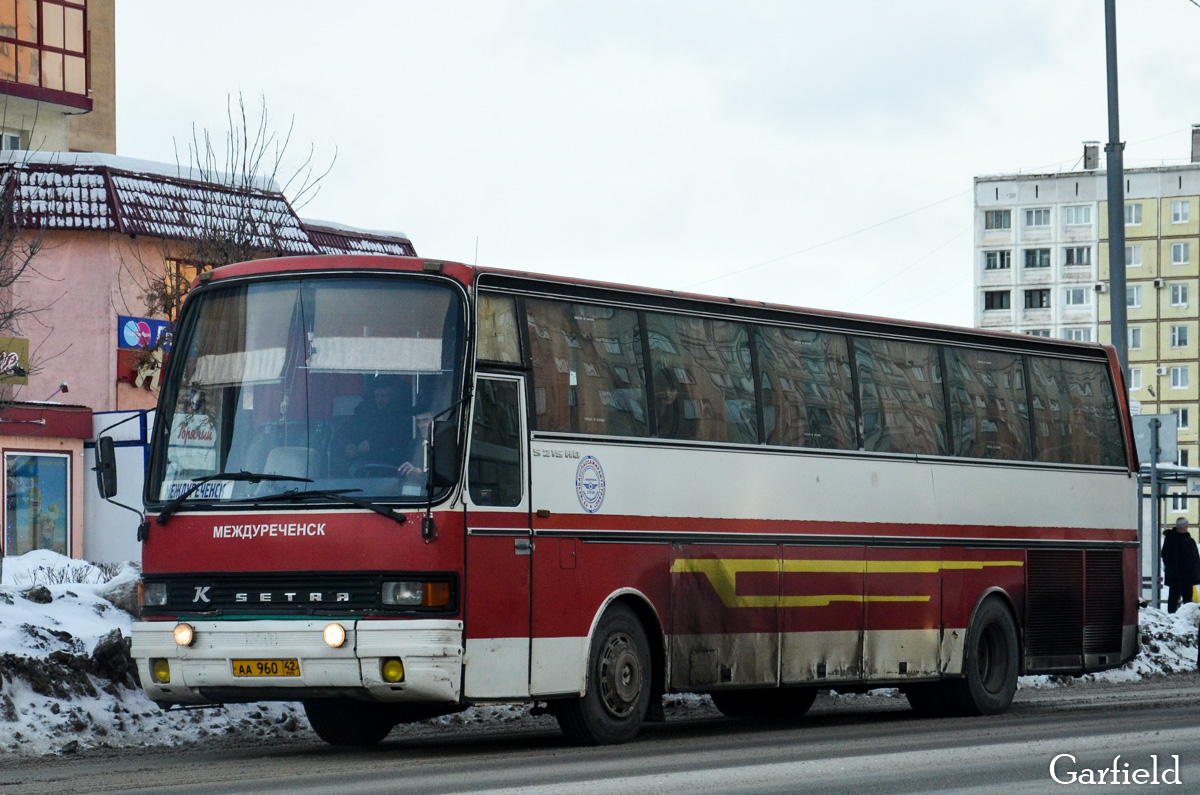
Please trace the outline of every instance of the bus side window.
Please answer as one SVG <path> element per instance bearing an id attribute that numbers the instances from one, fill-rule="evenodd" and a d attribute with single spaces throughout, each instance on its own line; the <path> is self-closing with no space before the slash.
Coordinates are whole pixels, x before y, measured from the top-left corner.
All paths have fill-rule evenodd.
<path id="1" fill-rule="evenodd" d="M 520 419 L 517 382 L 480 378 L 477 383 L 468 468 L 468 487 L 472 502 L 478 506 L 513 507 L 522 502 L 522 481 L 520 447 Z"/>

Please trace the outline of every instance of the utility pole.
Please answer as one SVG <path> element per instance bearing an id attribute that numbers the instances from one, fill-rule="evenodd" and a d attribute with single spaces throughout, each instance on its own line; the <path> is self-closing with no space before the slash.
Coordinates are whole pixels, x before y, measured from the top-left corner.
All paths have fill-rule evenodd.
<path id="1" fill-rule="evenodd" d="M 1107 80 L 1109 140 L 1105 148 L 1106 155 L 1108 215 L 1111 337 L 1111 344 L 1115 347 L 1123 378 L 1127 384 L 1129 371 L 1128 352 L 1126 278 L 1125 260 L 1123 146 L 1120 140 L 1119 127 L 1115 0 L 1105 0 Z"/>

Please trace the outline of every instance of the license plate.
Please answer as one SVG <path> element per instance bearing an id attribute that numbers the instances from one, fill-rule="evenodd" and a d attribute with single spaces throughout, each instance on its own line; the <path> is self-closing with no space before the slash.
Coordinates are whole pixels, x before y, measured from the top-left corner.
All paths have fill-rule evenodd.
<path id="1" fill-rule="evenodd" d="M 297 659 L 255 659 L 253 660 L 232 660 L 232 671 L 234 677 L 282 676 L 288 677 L 301 675 Z"/>

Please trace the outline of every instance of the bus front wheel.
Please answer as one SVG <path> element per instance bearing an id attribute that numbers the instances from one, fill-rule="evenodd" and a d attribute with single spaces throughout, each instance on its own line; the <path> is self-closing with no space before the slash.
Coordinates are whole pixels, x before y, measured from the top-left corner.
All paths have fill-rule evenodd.
<path id="1" fill-rule="evenodd" d="M 307 700 L 303 702 L 306 715 L 313 730 L 320 738 L 331 745 L 363 747 L 376 745 L 386 737 L 397 722 L 394 712 L 386 705 L 341 698 Z"/>
<path id="2" fill-rule="evenodd" d="M 1006 710 L 1011 703 L 1016 690 L 1019 664 L 1017 627 L 1011 613 L 1005 604 L 997 598 L 990 598 L 981 605 L 971 625 L 964 652 L 963 677 L 948 683 L 948 699 L 959 714 L 975 716 L 997 714 Z"/>
<path id="3" fill-rule="evenodd" d="M 632 609 L 616 603 L 606 611 L 598 624 L 589 654 L 586 692 L 583 696 L 558 703 L 555 708 L 555 716 L 561 728 L 571 741 L 579 745 L 602 745 L 626 742 L 636 735 L 647 712 L 652 681 L 649 646 L 644 629 Z"/>

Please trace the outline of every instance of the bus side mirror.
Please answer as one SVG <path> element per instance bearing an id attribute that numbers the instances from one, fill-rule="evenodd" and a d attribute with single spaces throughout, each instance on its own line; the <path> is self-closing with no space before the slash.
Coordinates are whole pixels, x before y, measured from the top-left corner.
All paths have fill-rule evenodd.
<path id="1" fill-rule="evenodd" d="M 105 436 L 97 438 L 96 447 L 96 461 L 95 468 L 98 490 L 102 498 L 109 499 L 117 494 L 117 474 L 113 438 Z"/>
<path id="2" fill-rule="evenodd" d="M 433 423 L 433 436 L 431 481 L 433 488 L 444 488 L 452 486 L 457 482 L 461 467 L 461 451 L 458 444 L 458 429 L 456 421 L 440 420 Z"/>

